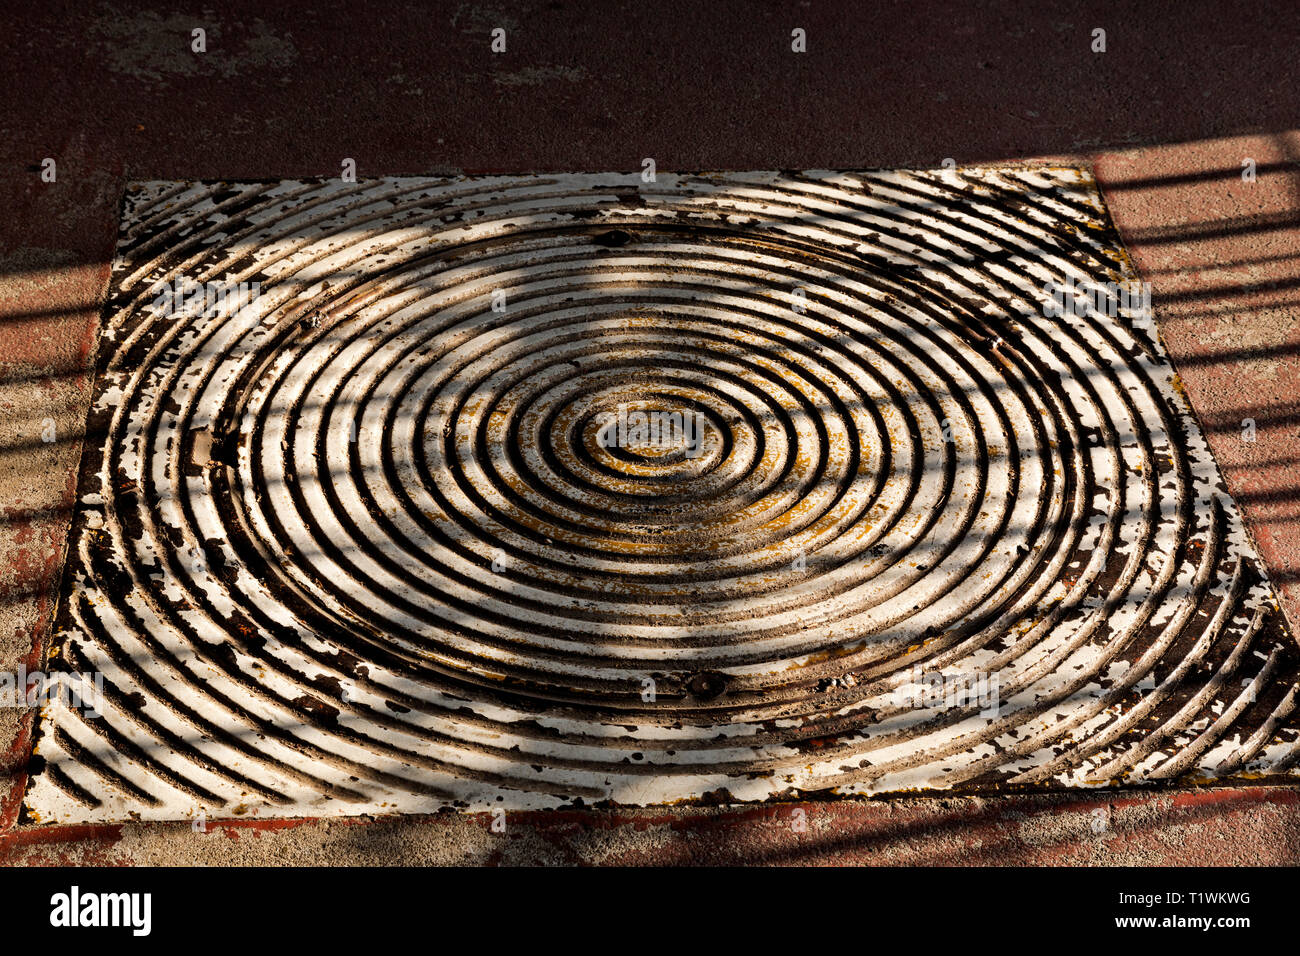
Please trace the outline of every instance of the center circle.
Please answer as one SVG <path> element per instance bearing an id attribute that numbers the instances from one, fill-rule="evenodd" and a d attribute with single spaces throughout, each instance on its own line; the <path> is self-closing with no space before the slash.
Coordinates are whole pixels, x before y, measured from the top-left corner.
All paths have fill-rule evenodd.
<path id="1" fill-rule="evenodd" d="M 613 449 L 616 455 L 621 451 L 639 459 L 674 461 L 684 457 L 693 458 L 702 453 L 705 430 L 703 414 L 694 410 L 655 401 L 635 401 L 621 404 L 617 411 L 610 413 L 597 433 L 600 448 Z"/>
<path id="2" fill-rule="evenodd" d="M 707 396 L 685 396 L 679 392 L 655 391 L 641 397 L 639 388 L 608 397 L 618 400 L 607 407 L 592 409 L 579 425 L 581 452 L 600 467 L 629 477 L 671 479 L 698 476 L 715 465 L 732 441 L 726 423 L 717 412 L 702 403 Z"/>

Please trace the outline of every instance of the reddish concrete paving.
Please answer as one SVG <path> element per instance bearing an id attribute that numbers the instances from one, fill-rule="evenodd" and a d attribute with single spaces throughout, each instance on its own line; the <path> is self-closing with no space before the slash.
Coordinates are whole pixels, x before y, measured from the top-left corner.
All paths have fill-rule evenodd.
<path id="1" fill-rule="evenodd" d="M 1234 497 L 1243 510 L 1258 549 L 1270 572 L 1295 633 L 1300 633 L 1300 359 L 1300 130 L 1096 154 L 1095 172 L 1139 274 L 1152 283 L 1153 300 L 1161 332 Z M 1255 161 L 1255 181 L 1243 181 L 1243 160 Z M 1255 423 L 1254 442 L 1247 440 L 1246 420 Z"/>
<path id="2" fill-rule="evenodd" d="M 21 665 L 29 672 L 39 669 L 52 618 L 76 486 L 76 476 L 91 387 L 89 371 L 116 227 L 111 221 L 120 193 L 120 168 L 111 165 L 83 178 L 47 184 L 24 172 L 8 183 L 0 237 L 0 670 L 12 673 Z M 12 825 L 17 818 L 30 748 L 33 711 L 0 708 L 0 829 Z M 64 155 L 89 157 L 73 145 Z"/>
<path id="3" fill-rule="evenodd" d="M 497 830 L 489 814 L 320 821 L 228 821 L 209 824 L 201 833 L 187 823 L 21 828 L 0 839 L 0 865 L 394 865 L 610 865 L 1131 866 L 1175 864 L 1193 866 L 1295 865 L 1300 859 L 1300 795 L 1290 789 L 1256 789 L 1140 796 L 1109 794 L 1087 796 L 1037 795 L 1015 799 L 935 798 L 882 802 L 833 802 L 734 808 L 683 808 L 664 810 L 539 812 L 511 814 Z"/>
<path id="4" fill-rule="evenodd" d="M 901 3 L 619 8 L 564 2 L 502 6 L 397 4 L 277 12 L 248 2 L 209 17 L 199 6 L 162 11 L 49 4 L 6 15 L 13 39 L 0 69 L 6 101 L 0 124 L 0 534 L 0 671 L 35 665 L 47 639 L 87 401 L 89 367 L 123 182 L 143 178 L 273 178 L 337 174 L 343 157 L 355 158 L 361 176 L 451 172 L 634 169 L 649 155 L 664 169 L 935 166 L 941 161 L 1006 163 L 1041 157 L 1093 166 L 1140 274 L 1153 283 L 1157 321 L 1294 626 L 1300 619 L 1300 493 L 1295 446 L 1300 424 L 1300 137 L 1300 72 L 1293 68 L 1300 27 L 1288 3 L 1260 3 L 1241 11 L 1167 3 L 1078 7 Z M 481 817 L 228 825 L 197 835 L 185 825 L 54 831 L 14 826 L 29 745 L 30 713 L 0 709 L 0 859 L 9 862 L 683 862 L 687 861 L 1043 863 L 1297 862 L 1300 792 L 1290 788 L 1206 791 L 1190 794 L 1016 795 L 987 799 L 806 804 L 809 832 L 795 833 L 779 808 L 573 813 L 515 818 L 500 836 Z M 508 30 L 508 53 L 490 54 L 488 32 L 498 25 Z M 790 29 L 807 29 L 808 54 L 790 53 Z M 189 52 L 192 28 L 207 29 L 208 53 Z M 1094 811 L 1114 803 L 1108 828 L 1093 834 Z M 43 158 L 57 159 L 57 183 L 40 182 Z M 1093 28 L 1107 30 L 1107 53 L 1091 52 Z M 1241 181 L 1242 159 L 1256 160 L 1257 182 Z M 1256 420 L 1257 441 L 1242 441 L 1241 418 Z M 57 442 L 40 441 L 47 419 L 54 419 Z"/>

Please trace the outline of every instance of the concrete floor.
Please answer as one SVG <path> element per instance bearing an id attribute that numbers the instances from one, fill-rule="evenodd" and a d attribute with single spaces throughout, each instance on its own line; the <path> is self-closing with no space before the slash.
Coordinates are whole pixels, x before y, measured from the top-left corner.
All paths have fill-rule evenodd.
<path id="1" fill-rule="evenodd" d="M 637 170 L 648 155 L 661 170 L 919 166 L 1047 160 L 1092 166 L 1140 275 L 1153 284 L 1157 322 L 1295 630 L 1300 618 L 1300 469 L 1300 75 L 1293 62 L 1300 26 L 1287 3 L 1257 3 L 1246 13 L 1174 3 L 1066 8 L 1008 2 L 991 13 L 968 4 L 791 4 L 754 9 L 713 2 L 675 9 L 554 2 L 503 6 L 399 4 L 276 12 L 238 2 L 214 18 L 197 7 L 152 12 L 101 5 L 73 12 L 56 3 L 6 15 L 12 38 L 0 71 L 6 102 L 0 125 L 0 615 L 0 670 L 36 669 L 52 616 L 89 393 L 88 376 L 123 184 L 130 179 L 336 176 L 348 156 L 363 176 L 465 171 Z M 775 807 L 517 815 L 497 834 L 485 818 L 229 823 L 197 833 L 187 825 L 51 829 L 16 826 L 30 740 L 31 713 L 0 709 L 0 860 L 11 862 L 455 862 L 1300 863 L 1300 790 L 1281 788 L 825 803 Z M 507 30 L 507 53 L 490 53 L 490 30 Z M 790 52 L 792 28 L 807 30 L 808 53 Z M 207 53 L 190 52 L 193 28 L 207 30 Z M 1090 51 L 1095 27 L 1106 29 L 1106 53 Z M 44 158 L 57 161 L 57 181 L 41 181 Z M 1243 441 L 1242 419 L 1255 419 L 1256 441 Z M 1242 181 L 1243 160 L 1253 159 L 1258 178 Z M 41 441 L 52 418 L 58 441 Z"/>

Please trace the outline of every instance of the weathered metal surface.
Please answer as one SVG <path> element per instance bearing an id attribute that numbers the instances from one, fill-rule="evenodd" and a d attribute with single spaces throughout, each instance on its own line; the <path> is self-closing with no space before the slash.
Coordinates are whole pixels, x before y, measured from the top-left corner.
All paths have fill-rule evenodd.
<path id="1" fill-rule="evenodd" d="M 1046 169 L 946 172 L 506 177 L 325 183 L 141 184 L 128 192 L 51 669 L 105 675 L 99 717 L 57 701 L 43 708 L 27 812 L 42 821 L 343 813 L 767 798 L 777 795 L 1132 782 L 1287 773 L 1298 758 L 1296 651 L 1147 314 L 1050 315 L 1048 286 L 1135 280 L 1086 173 Z M 698 443 L 601 442 L 602 425 L 617 408 L 702 422 Z M 181 280 L 258 293 L 187 315 L 161 293 Z"/>

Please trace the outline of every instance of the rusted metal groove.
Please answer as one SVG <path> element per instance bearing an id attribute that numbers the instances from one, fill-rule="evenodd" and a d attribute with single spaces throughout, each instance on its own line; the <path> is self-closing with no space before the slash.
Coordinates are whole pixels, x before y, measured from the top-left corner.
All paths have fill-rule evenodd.
<path id="1" fill-rule="evenodd" d="M 1293 714 L 1300 660 L 1146 311 L 1052 314 L 1050 288 L 1135 281 L 1090 178 L 1075 169 L 921 172 L 509 177 L 241 184 L 137 183 L 127 195 L 51 670 L 104 674 L 98 718 L 61 700 L 43 708 L 27 812 L 40 820 L 89 821 L 251 813 L 290 815 L 717 799 L 1197 779 L 1290 772 L 1300 739 Z M 257 293 L 177 315 L 189 283 Z M 668 441 L 629 422 L 667 423 Z"/>

